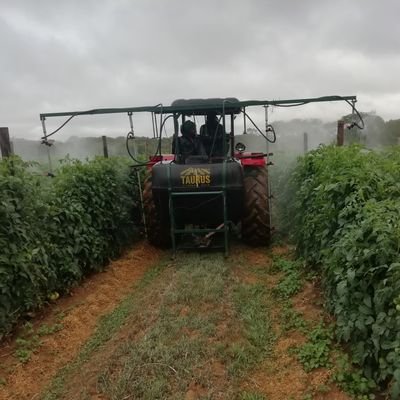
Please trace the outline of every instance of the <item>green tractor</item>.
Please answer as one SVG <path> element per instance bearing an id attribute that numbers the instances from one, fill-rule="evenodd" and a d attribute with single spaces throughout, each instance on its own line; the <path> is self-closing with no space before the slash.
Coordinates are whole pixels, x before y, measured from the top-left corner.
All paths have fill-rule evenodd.
<path id="1" fill-rule="evenodd" d="M 127 137 L 127 150 L 135 162 L 134 167 L 147 167 L 147 175 L 141 195 L 144 225 L 148 239 L 155 246 L 172 247 L 174 254 L 178 248 L 223 248 L 226 256 L 228 252 L 230 231 L 238 232 L 243 241 L 251 245 L 267 245 L 271 238 L 270 193 L 268 182 L 268 168 L 270 161 L 269 143 L 276 142 L 275 130 L 268 122 L 268 106 L 286 107 L 304 105 L 312 102 L 345 101 L 352 107 L 353 112 L 360 116 L 355 107 L 356 96 L 325 96 L 327 97 L 287 100 L 260 100 L 240 101 L 235 98 L 223 98 L 176 100 L 169 106 L 151 106 L 40 114 L 45 141 L 60 128 L 49 134 L 46 133 L 45 121 L 47 117 L 70 116 L 67 121 L 79 115 L 118 113 L 128 113 L 131 129 Z M 138 161 L 136 151 L 131 152 L 129 143 L 135 144 L 133 129 L 132 115 L 138 112 L 150 112 L 152 117 L 153 136 L 158 142 L 157 151 L 146 161 Z M 166 121 L 170 119 L 174 123 L 171 151 L 168 155 L 161 152 Z M 246 108 L 261 105 L 265 110 L 265 126 L 261 130 L 247 113 Z M 246 125 L 249 121 L 264 140 L 260 148 L 248 150 L 255 135 L 246 135 Z M 235 120 L 238 114 L 243 114 L 243 134 L 238 141 L 235 129 Z"/>

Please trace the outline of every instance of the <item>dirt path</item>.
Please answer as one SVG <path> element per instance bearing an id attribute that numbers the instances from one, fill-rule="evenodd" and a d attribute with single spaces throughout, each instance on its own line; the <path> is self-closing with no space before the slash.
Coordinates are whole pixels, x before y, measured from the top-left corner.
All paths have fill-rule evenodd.
<path id="1" fill-rule="evenodd" d="M 21 400 L 38 398 L 39 393 L 48 385 L 58 370 L 73 360 L 81 350 L 82 346 L 93 333 L 100 318 L 111 311 L 131 291 L 134 284 L 141 279 L 145 272 L 160 259 L 161 252 L 146 244 L 140 243 L 134 247 L 118 260 L 111 263 L 105 272 L 99 273 L 88 278 L 83 284 L 72 291 L 71 295 L 60 299 L 53 305 L 44 310 L 42 315 L 37 317 L 27 333 L 22 328 L 19 334 L 20 340 L 15 338 L 8 343 L 4 343 L 0 350 L 0 400 L 16 399 Z M 28 343 L 22 343 L 25 351 L 33 351 L 28 362 L 22 363 L 15 357 L 15 353 L 21 346 L 21 337 Z"/>
<path id="2" fill-rule="evenodd" d="M 243 383 L 243 387 L 248 391 L 263 394 L 267 400 L 283 400 L 287 399 L 300 400 L 307 399 L 344 400 L 351 399 L 348 395 L 341 391 L 331 382 L 332 370 L 325 368 L 318 368 L 309 372 L 305 371 L 291 350 L 303 345 L 307 341 L 306 336 L 301 329 L 287 328 L 286 323 L 294 323 L 286 320 L 288 316 L 284 314 L 284 308 L 283 303 L 279 304 L 276 300 L 272 312 L 272 324 L 276 339 L 271 357 L 265 360 L 247 376 Z M 291 315 L 292 319 L 296 315 L 311 326 L 328 317 L 324 312 L 322 306 L 322 296 L 318 288 L 311 282 L 303 282 L 301 290 L 290 299 L 295 313 Z M 257 259 L 245 273 L 245 279 L 255 282 L 262 281 L 270 291 L 276 290 L 282 278 L 282 274 L 276 271 L 271 270 L 271 257 L 277 256 L 285 258 L 290 256 L 290 250 L 285 246 L 272 248 L 270 254 L 259 254 Z M 260 274 L 261 266 L 267 266 L 266 274 Z"/>
<path id="3" fill-rule="evenodd" d="M 196 253 L 180 254 L 174 263 L 166 257 L 159 263 L 160 254 L 143 243 L 113 265 L 110 270 L 87 281 L 85 287 L 76 290 L 72 298 L 59 301 L 49 314 L 35 324 L 35 330 L 41 323 L 54 324 L 60 312 L 66 313 L 62 320 L 63 328 L 58 332 L 44 336 L 43 342 L 26 364 L 15 363 L 15 358 L 6 355 L 11 349 L 4 349 L 6 364 L 1 370 L 7 381 L 0 389 L 0 399 L 80 400 L 165 399 L 204 400 L 208 399 L 241 400 L 282 400 L 327 399 L 348 400 L 348 396 L 331 383 L 332 370 L 320 367 L 307 373 L 292 350 L 307 342 L 307 334 L 303 328 L 306 324 L 310 329 L 325 317 L 321 304 L 321 294 L 312 282 L 285 278 L 286 272 L 275 268 L 276 260 L 290 259 L 288 247 L 275 247 L 271 249 L 254 249 L 239 245 L 235 246 L 227 260 L 219 253 Z M 132 284 L 147 271 L 144 283 L 132 289 Z"/>

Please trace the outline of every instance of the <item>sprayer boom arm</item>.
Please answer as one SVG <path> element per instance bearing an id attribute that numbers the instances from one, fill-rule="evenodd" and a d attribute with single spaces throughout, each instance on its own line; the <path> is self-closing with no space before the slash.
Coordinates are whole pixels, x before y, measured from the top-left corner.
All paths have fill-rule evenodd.
<path id="1" fill-rule="evenodd" d="M 103 114 L 126 113 L 147 112 L 162 113 L 182 113 L 200 111 L 212 108 L 219 110 L 223 108 L 227 111 L 233 108 L 237 109 L 238 108 L 254 106 L 275 106 L 288 107 L 318 102 L 323 102 L 342 101 L 353 102 L 357 101 L 356 96 L 341 96 L 333 95 L 313 98 L 274 100 L 257 100 L 237 101 L 233 103 L 221 101 L 217 102 L 214 104 L 192 104 L 189 106 L 162 106 L 161 104 L 154 106 L 131 107 L 121 108 L 104 108 L 81 111 L 58 112 L 52 113 L 40 113 L 40 119 L 43 120 L 49 117 L 63 117 L 83 115 L 94 115 Z"/>

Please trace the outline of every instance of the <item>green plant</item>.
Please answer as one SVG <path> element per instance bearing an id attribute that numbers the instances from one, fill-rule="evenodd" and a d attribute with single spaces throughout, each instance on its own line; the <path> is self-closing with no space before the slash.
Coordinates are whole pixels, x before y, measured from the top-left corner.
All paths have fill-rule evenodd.
<path id="1" fill-rule="evenodd" d="M 297 330 L 304 333 L 307 331 L 307 323 L 303 318 L 300 313 L 295 310 L 289 300 L 283 304 L 282 309 L 281 316 L 281 320 L 280 324 L 282 331 L 286 332 L 292 330 Z"/>
<path id="2" fill-rule="evenodd" d="M 29 336 L 16 338 L 16 346 L 15 355 L 19 360 L 20 362 L 25 363 L 31 358 L 31 356 L 40 344 L 38 335 L 32 334 Z"/>
<path id="3" fill-rule="evenodd" d="M 57 323 L 55 324 L 50 326 L 46 324 L 41 325 L 38 329 L 37 331 L 38 337 L 50 335 L 59 331 L 63 329 L 64 328 L 63 324 L 59 323 Z"/>
<path id="4" fill-rule="evenodd" d="M 353 146 L 341 148 L 329 146 L 312 151 L 300 160 L 291 181 L 296 193 L 289 208 L 294 222 L 293 232 L 299 254 L 306 259 L 307 263 L 321 273 L 328 307 L 336 317 L 338 338 L 348 343 L 353 361 L 362 366 L 365 376 L 391 389 L 393 398 L 400 396 L 400 339 L 398 335 L 400 328 L 399 304 L 400 294 L 400 265 L 398 258 L 400 243 L 400 205 L 398 201 L 400 194 L 400 149 L 394 148 L 380 153 Z"/>
<path id="5" fill-rule="evenodd" d="M 266 397 L 263 395 L 259 393 L 251 392 L 244 392 L 240 394 L 239 399 L 240 400 L 266 400 Z"/>
<path id="6" fill-rule="evenodd" d="M 29 349 L 19 348 L 15 351 L 15 356 L 17 357 L 20 362 L 25 363 L 29 361 L 32 355 L 33 351 Z"/>
<path id="7" fill-rule="evenodd" d="M 333 379 L 341 388 L 354 397 L 359 400 L 365 400 L 374 399 L 375 397 L 372 391 L 376 389 L 376 383 L 370 378 L 365 377 L 360 370 L 355 369 L 351 364 L 347 355 L 342 355 L 337 361 L 336 370 Z"/>
<path id="8" fill-rule="evenodd" d="M 308 341 L 303 345 L 296 349 L 295 348 L 295 353 L 302 364 L 306 372 L 307 372 L 320 367 L 325 367 L 329 365 L 329 358 L 333 336 L 333 331 L 329 328 L 325 328 L 322 324 L 318 324 L 307 336 Z"/>
<path id="9" fill-rule="evenodd" d="M 59 370 L 51 384 L 45 391 L 42 397 L 45 400 L 57 400 L 61 398 L 64 391 L 66 382 L 69 380 L 71 374 L 82 369 L 84 364 L 93 354 L 97 350 L 102 346 L 104 346 L 121 327 L 126 321 L 129 316 L 139 313 L 141 314 L 146 304 L 150 301 L 148 297 L 142 298 L 144 289 L 153 284 L 166 267 L 167 262 L 162 262 L 154 268 L 149 269 L 137 284 L 132 292 L 110 313 L 101 318 L 94 333 L 85 344 L 76 358 L 69 364 Z"/>
<path id="10" fill-rule="evenodd" d="M 278 295 L 283 298 L 288 298 L 299 292 L 303 284 L 302 271 L 301 271 L 299 262 L 284 259 L 280 258 L 275 258 L 273 266 L 273 270 L 277 270 L 284 273 L 283 277 L 278 284 L 275 290 Z"/>
<path id="11" fill-rule="evenodd" d="M 52 179 L 30 172 L 28 164 L 15 157 L 0 161 L 0 247 L 2 251 L 0 255 L 0 338 L 9 331 L 19 318 L 31 312 L 70 287 L 80 281 L 87 273 L 103 269 L 109 260 L 119 254 L 122 248 L 134 238 L 136 229 L 134 223 L 138 201 L 128 163 L 121 159 L 109 159 L 99 158 L 87 163 L 70 161 L 60 168 L 56 177 Z"/>

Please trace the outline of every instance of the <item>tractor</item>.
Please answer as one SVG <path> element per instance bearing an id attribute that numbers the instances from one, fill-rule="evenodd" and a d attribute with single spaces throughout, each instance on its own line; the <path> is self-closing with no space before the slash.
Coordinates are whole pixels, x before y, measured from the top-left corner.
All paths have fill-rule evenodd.
<path id="1" fill-rule="evenodd" d="M 208 99 L 176 100 L 169 106 L 162 105 L 124 108 L 100 109 L 82 111 L 40 114 L 45 142 L 75 116 L 97 114 L 128 113 L 130 128 L 126 143 L 128 152 L 135 161 L 135 168 L 143 167 L 147 169 L 143 190 L 140 185 L 144 227 L 149 241 L 155 246 L 172 247 L 174 255 L 178 248 L 223 248 L 226 256 L 228 253 L 230 232 L 236 231 L 246 243 L 256 246 L 268 244 L 271 238 L 270 193 L 268 182 L 268 166 L 272 164 L 270 160 L 269 144 L 276 141 L 275 129 L 268 122 L 268 106 L 286 107 L 299 106 L 313 102 L 346 101 L 352 108 L 352 112 L 362 119 L 355 107 L 356 96 L 324 96 L 326 97 L 286 100 L 260 100 L 240 101 L 236 98 L 212 98 Z M 150 112 L 152 117 L 153 136 L 158 142 L 157 150 L 147 161 L 139 160 L 135 148 L 132 154 L 130 147 L 132 140 L 135 147 L 132 115 L 138 112 Z M 161 150 L 166 122 L 169 118 L 173 123 L 172 145 L 170 154 L 163 154 Z M 253 106 L 263 106 L 265 111 L 265 126 L 261 130 L 245 110 Z M 247 146 L 251 147 L 254 135 L 246 135 L 246 125 L 249 121 L 264 140 L 261 147 L 247 152 Z M 67 116 L 68 120 L 52 133 L 46 134 L 45 118 Z M 243 113 L 243 133 L 239 141 L 235 135 L 235 118 Z"/>
<path id="2" fill-rule="evenodd" d="M 170 246 L 175 250 L 179 241 L 182 247 L 223 247 L 227 255 L 229 230 L 233 227 L 239 225 L 243 241 L 253 245 L 267 245 L 270 239 L 271 227 L 269 206 L 270 200 L 267 171 L 268 155 L 264 152 L 246 152 L 245 144 L 235 141 L 235 117 L 242 112 L 239 100 L 232 98 L 210 99 L 176 100 L 167 108 L 162 110 L 163 114 L 172 117 L 174 121 L 173 154 L 158 155 L 150 159 L 149 172 L 144 184 L 143 197 L 144 210 L 148 240 L 155 245 Z M 179 128 L 184 126 L 188 118 L 198 120 L 205 119 L 199 135 L 182 150 L 184 135 Z M 204 149 L 200 154 L 190 150 L 190 143 L 194 148 L 196 139 Z"/>

